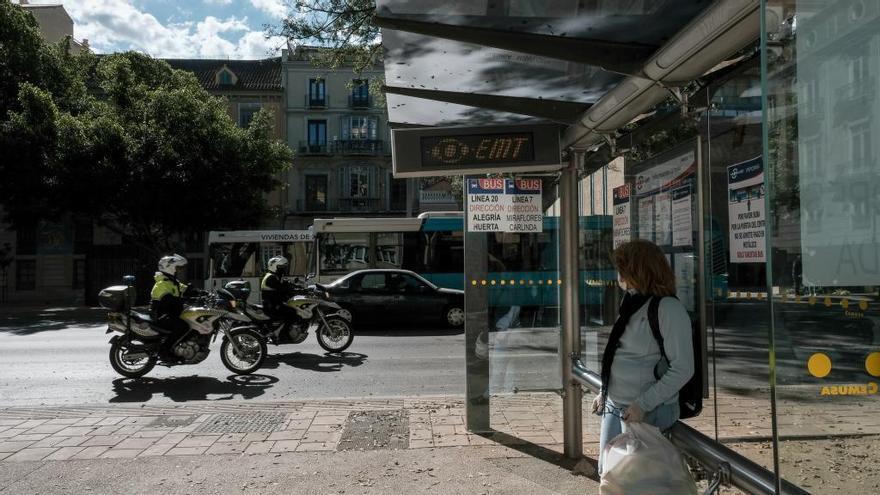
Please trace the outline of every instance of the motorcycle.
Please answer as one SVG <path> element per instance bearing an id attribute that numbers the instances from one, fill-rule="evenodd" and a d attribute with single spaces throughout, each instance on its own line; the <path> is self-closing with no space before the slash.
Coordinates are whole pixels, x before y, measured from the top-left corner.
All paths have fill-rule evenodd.
<path id="1" fill-rule="evenodd" d="M 295 311 L 298 318 L 293 321 L 276 319 L 266 314 L 262 305 L 247 302 L 251 289 L 248 281 L 231 281 L 223 287 L 238 300 L 242 314 L 250 318 L 250 322 L 267 341 L 275 345 L 303 343 L 310 332 L 315 333 L 319 345 L 328 353 L 341 353 L 349 347 L 354 339 L 351 324 L 351 315 L 335 302 L 331 301 L 329 293 L 320 285 L 305 287 L 301 281 L 295 281 L 291 297 L 284 303 Z"/>
<path id="2" fill-rule="evenodd" d="M 215 292 L 204 292 L 201 296 L 188 300 L 180 318 L 189 325 L 188 331 L 178 338 L 168 351 L 163 352 L 163 345 L 169 337 L 169 331 L 155 324 L 149 314 L 137 311 L 132 308 L 135 298 L 134 277 L 128 276 L 122 280 L 126 285 L 113 286 L 103 289 L 99 294 L 99 300 L 102 307 L 109 310 L 107 334 L 117 332 L 109 341 L 111 345 L 109 356 L 111 365 L 116 372 L 128 378 L 140 378 L 153 369 L 155 365 L 170 366 L 196 364 L 204 361 L 210 352 L 209 345 L 221 332 L 224 336 L 220 350 L 221 360 L 226 368 L 238 375 L 251 374 L 262 366 L 267 354 L 267 346 L 264 338 L 249 325 L 250 319 L 237 310 L 238 304 L 232 294 L 222 289 Z"/>

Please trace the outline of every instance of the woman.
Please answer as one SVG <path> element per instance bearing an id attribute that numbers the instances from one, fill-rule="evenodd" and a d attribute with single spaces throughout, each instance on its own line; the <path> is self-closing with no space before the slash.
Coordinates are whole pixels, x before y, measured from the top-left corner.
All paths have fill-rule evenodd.
<path id="1" fill-rule="evenodd" d="M 688 382 L 694 371 L 691 325 L 689 315 L 680 301 L 676 299 L 675 277 L 663 252 L 653 242 L 636 240 L 621 245 L 612 252 L 611 259 L 618 271 L 618 283 L 625 293 L 602 360 L 602 392 L 593 400 L 592 411 L 602 416 L 600 439 L 599 472 L 603 472 L 604 449 L 608 442 L 624 431 L 626 422 L 646 422 L 666 431 L 679 419 L 678 391 Z M 667 359 L 662 358 L 659 346 L 653 335 L 648 318 L 649 301 L 660 297 L 658 320 Z"/>

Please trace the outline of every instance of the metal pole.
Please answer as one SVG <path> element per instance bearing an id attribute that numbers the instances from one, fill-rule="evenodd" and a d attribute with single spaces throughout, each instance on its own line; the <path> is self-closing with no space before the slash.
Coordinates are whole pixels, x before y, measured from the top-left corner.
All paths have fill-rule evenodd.
<path id="1" fill-rule="evenodd" d="M 560 291 L 560 308 L 562 325 L 560 346 L 562 374 L 563 404 L 564 453 L 566 457 L 578 459 L 583 456 L 582 431 L 582 392 L 580 384 L 572 377 L 572 356 L 580 356 L 581 348 L 579 313 L 578 268 L 579 264 L 578 233 L 579 224 L 577 199 L 578 195 L 578 166 L 583 157 L 583 151 L 572 151 L 569 166 L 562 170 L 559 185 L 560 210 L 559 229 L 559 261 L 562 284 Z"/>

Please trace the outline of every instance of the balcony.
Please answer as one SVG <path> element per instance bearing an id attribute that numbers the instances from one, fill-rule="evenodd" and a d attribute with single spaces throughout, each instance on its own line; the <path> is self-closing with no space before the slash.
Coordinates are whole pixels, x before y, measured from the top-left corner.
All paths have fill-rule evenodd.
<path id="1" fill-rule="evenodd" d="M 349 108 L 356 109 L 370 109 L 372 102 L 372 98 L 368 95 L 364 96 L 362 95 L 358 95 L 350 94 L 348 97 Z"/>
<path id="2" fill-rule="evenodd" d="M 330 149 L 326 143 L 310 143 L 307 141 L 299 141 L 299 155 L 327 155 L 331 154 Z"/>
<path id="3" fill-rule="evenodd" d="M 305 103 L 304 104 L 306 108 L 313 109 L 326 109 L 329 105 L 329 96 L 325 94 L 323 98 L 311 98 L 308 94 L 304 96 Z"/>
<path id="4" fill-rule="evenodd" d="M 352 139 L 348 140 L 336 140 L 332 141 L 332 153 L 336 154 L 351 155 L 370 155 L 372 156 L 384 154 L 384 140 Z"/>

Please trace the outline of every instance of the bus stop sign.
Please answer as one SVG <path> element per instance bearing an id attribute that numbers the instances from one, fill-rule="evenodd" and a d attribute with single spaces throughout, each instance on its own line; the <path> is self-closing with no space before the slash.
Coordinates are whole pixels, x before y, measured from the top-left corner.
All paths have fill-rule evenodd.
<path id="1" fill-rule="evenodd" d="M 394 176 L 400 178 L 510 172 L 529 172 L 558 170 L 562 167 L 559 138 L 560 126 L 553 124 L 503 126 L 396 129 L 392 130 L 393 163 Z"/>

